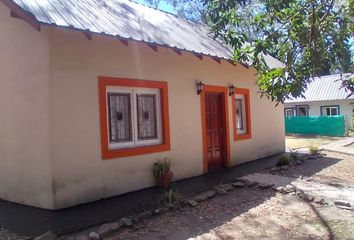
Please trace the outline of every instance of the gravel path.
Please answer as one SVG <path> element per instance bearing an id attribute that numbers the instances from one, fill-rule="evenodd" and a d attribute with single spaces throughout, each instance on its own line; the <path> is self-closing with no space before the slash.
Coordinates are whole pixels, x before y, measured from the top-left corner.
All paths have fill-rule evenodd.
<path id="1" fill-rule="evenodd" d="M 261 191 L 250 188 L 245 188 L 243 189 L 238 189 L 231 192 L 228 195 L 215 197 L 207 201 L 200 203 L 196 208 L 185 208 L 180 211 L 171 212 L 164 215 L 155 217 L 150 219 L 144 224 L 135 225 L 137 226 L 132 229 L 125 229 L 113 236 L 107 239 L 113 240 L 120 239 L 139 239 L 143 240 L 168 239 L 186 239 L 200 235 L 216 227 L 220 226 L 261 203 L 275 195 L 273 190 Z"/>
<path id="2" fill-rule="evenodd" d="M 354 212 L 340 209 L 334 206 L 321 205 L 307 202 L 295 195 L 276 194 L 270 189 L 260 190 L 256 188 L 244 188 L 232 190 L 228 195 L 214 197 L 210 200 L 200 203 L 196 208 L 187 208 L 150 219 L 132 229 L 124 229 L 107 239 L 111 240 L 126 239 L 145 239 L 149 240 L 156 239 L 177 240 L 182 239 L 201 240 L 256 239 L 325 239 L 354 239 Z M 282 176 L 270 176 L 269 181 L 277 181 L 277 177 L 282 178 L 283 184 L 287 184 L 300 176 L 312 177 L 313 186 L 306 186 L 317 190 L 321 187 L 325 187 L 328 191 L 342 189 L 349 189 L 354 192 L 354 159 L 350 156 L 336 153 L 326 152 L 327 156 L 317 160 L 306 161 L 303 165 L 292 167 L 288 170 L 279 172 Z M 353 193 L 344 193 L 348 196 Z"/>

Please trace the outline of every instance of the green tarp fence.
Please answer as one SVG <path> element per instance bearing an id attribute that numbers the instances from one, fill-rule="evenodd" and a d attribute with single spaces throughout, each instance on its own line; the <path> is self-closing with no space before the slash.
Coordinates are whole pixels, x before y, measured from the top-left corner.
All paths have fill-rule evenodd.
<path id="1" fill-rule="evenodd" d="M 295 134 L 312 135 L 335 136 L 345 136 L 345 118 L 342 114 L 338 116 L 308 116 L 286 117 L 285 120 L 285 130 L 286 134 Z"/>

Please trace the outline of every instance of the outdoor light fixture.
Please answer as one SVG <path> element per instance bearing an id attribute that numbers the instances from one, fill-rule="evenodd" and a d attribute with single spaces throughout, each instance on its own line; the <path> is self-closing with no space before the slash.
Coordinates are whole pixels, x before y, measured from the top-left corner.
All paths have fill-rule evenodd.
<path id="1" fill-rule="evenodd" d="M 204 86 L 204 84 L 200 81 L 196 83 L 197 90 L 197 94 L 200 95 L 203 90 Z"/>
<path id="2" fill-rule="evenodd" d="M 229 90 L 229 96 L 232 96 L 234 93 L 236 87 L 232 84 L 229 84 L 228 88 Z"/>

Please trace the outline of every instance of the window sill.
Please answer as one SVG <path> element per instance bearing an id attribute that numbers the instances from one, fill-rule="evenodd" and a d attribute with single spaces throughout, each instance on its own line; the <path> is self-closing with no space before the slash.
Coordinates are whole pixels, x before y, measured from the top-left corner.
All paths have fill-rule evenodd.
<path id="1" fill-rule="evenodd" d="M 116 158 L 120 157 L 124 157 L 138 155 L 152 153 L 166 151 L 170 150 L 170 144 L 166 143 L 162 144 L 149 146 L 136 147 L 132 148 L 120 149 L 111 150 L 107 149 L 103 149 L 102 153 L 102 157 L 104 160 Z"/>
<path id="2" fill-rule="evenodd" d="M 246 139 L 250 139 L 252 137 L 251 134 L 252 133 L 248 133 L 246 134 L 239 135 L 235 134 L 234 137 L 234 141 L 245 140 Z"/>

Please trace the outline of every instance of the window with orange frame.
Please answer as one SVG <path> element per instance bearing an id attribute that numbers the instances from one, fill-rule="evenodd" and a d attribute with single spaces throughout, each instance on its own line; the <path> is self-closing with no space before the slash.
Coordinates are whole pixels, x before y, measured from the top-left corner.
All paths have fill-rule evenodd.
<path id="1" fill-rule="evenodd" d="M 244 139 L 248 139 L 252 137 L 251 130 L 251 121 L 250 102 L 250 98 L 249 89 L 240 88 L 236 88 L 234 92 L 232 104 L 233 110 L 233 121 L 234 139 L 235 141 Z"/>
<path id="2" fill-rule="evenodd" d="M 107 159 L 170 150 L 170 143 L 168 109 L 168 89 L 167 82 L 105 77 L 99 77 L 99 99 L 101 127 L 101 138 L 102 158 Z"/>

